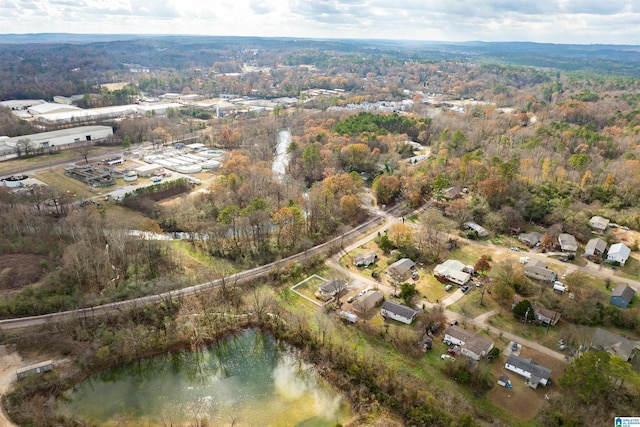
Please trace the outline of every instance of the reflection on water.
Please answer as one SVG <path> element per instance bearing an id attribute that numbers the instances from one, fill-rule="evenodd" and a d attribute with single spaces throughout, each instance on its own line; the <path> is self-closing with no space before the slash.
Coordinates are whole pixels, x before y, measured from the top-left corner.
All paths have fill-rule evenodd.
<path id="1" fill-rule="evenodd" d="M 289 156 L 287 152 L 291 143 L 291 133 L 289 129 L 283 129 L 278 132 L 277 136 L 277 140 L 276 151 L 272 165 L 272 170 L 275 175 L 284 176 L 286 173 L 286 169 L 289 162 Z"/>
<path id="2" fill-rule="evenodd" d="M 61 411 L 106 427 L 122 421 L 148 425 L 168 425 L 206 419 L 215 425 L 272 426 L 330 426 L 349 417 L 348 408 L 341 396 L 319 380 L 312 365 L 302 362 L 291 349 L 278 344 L 273 338 L 258 331 L 252 330 L 203 350 L 195 352 L 186 351 L 151 358 L 103 372 L 82 383 L 67 395 L 70 401 L 61 405 Z"/>

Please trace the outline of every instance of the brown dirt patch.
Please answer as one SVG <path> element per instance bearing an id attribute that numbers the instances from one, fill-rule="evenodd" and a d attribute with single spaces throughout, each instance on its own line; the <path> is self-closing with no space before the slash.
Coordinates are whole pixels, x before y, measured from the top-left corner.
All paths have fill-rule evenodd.
<path id="1" fill-rule="evenodd" d="M 9 254 L 7 255 L 0 255 L 0 290 L 14 290 L 39 281 L 46 273 L 46 269 L 40 263 L 47 258 L 41 256 L 30 254 Z"/>
<path id="2" fill-rule="evenodd" d="M 548 386 L 540 386 L 535 390 L 524 384 L 525 378 L 503 368 L 507 357 L 501 355 L 500 362 L 493 365 L 492 372 L 496 379 L 503 374 L 507 376 L 513 385 L 512 390 L 497 385 L 488 393 L 488 397 L 495 406 L 516 417 L 523 420 L 529 420 L 535 417 L 538 412 L 548 404 L 545 395 L 549 397 L 549 402 L 561 394 L 557 381 L 564 372 L 566 364 L 556 359 L 531 349 L 523 348 L 519 356 L 525 358 L 532 358 L 538 363 L 552 370 L 551 379 L 552 383 Z"/>

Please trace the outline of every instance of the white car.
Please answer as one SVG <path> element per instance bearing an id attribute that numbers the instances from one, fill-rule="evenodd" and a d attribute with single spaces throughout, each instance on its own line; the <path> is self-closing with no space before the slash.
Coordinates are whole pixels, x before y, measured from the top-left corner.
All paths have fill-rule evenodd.
<path id="1" fill-rule="evenodd" d="M 357 295 L 362 296 L 366 294 L 368 290 L 364 289 L 366 290 L 359 291 L 361 292 Z"/>
<path id="2" fill-rule="evenodd" d="M 442 360 L 446 360 L 455 361 L 455 358 L 452 356 L 448 354 L 442 354 L 441 357 Z"/>

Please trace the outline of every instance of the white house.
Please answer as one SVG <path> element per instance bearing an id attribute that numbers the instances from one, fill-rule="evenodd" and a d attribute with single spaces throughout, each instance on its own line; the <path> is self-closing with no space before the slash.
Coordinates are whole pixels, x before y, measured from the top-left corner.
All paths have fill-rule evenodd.
<path id="1" fill-rule="evenodd" d="M 468 268 L 466 265 L 461 262 L 456 260 L 448 260 L 436 266 L 433 271 L 434 276 L 440 281 L 447 282 L 451 282 L 460 285 L 466 284 L 470 279 L 471 275 L 467 272 Z"/>
<path id="2" fill-rule="evenodd" d="M 383 317 L 392 319 L 407 324 L 411 324 L 418 313 L 418 311 L 409 307 L 405 305 L 386 300 L 382 305 L 381 310 L 381 314 Z"/>
<path id="3" fill-rule="evenodd" d="M 550 382 L 549 380 L 551 373 L 551 369 L 550 369 L 538 364 L 531 359 L 520 358 L 516 356 L 510 355 L 507 360 L 504 366 L 505 368 L 522 376 L 527 378 L 527 385 L 535 389 L 539 384 L 546 385 Z"/>
<path id="4" fill-rule="evenodd" d="M 627 246 L 622 243 L 618 243 L 611 245 L 607 254 L 606 262 L 610 263 L 613 262 L 617 262 L 621 265 L 624 266 L 626 262 L 630 255 L 631 251 Z"/>
<path id="5" fill-rule="evenodd" d="M 408 272 L 415 266 L 415 262 L 408 258 L 403 258 L 391 264 L 387 269 L 387 272 L 393 279 L 398 280 L 402 280 L 407 277 Z"/>
<path id="6" fill-rule="evenodd" d="M 477 360 L 486 356 L 494 348 L 494 343 L 478 334 L 464 329 L 452 324 L 445 332 L 444 341 L 446 343 L 460 346 L 462 354 L 472 359 Z"/>

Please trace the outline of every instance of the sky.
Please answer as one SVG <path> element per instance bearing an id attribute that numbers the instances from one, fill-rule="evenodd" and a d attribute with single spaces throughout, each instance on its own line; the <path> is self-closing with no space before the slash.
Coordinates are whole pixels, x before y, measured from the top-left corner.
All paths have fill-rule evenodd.
<path id="1" fill-rule="evenodd" d="M 589 44 L 640 44 L 640 0 L 209 0 L 0 0 L 0 33 L 175 34 L 182 34 L 317 38 L 395 39 L 441 41 L 523 41 Z"/>

